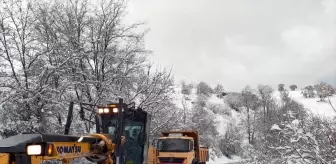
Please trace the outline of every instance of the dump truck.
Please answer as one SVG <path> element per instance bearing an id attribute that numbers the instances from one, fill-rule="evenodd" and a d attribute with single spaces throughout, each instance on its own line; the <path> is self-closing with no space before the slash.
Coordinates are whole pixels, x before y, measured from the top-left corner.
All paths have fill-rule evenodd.
<path id="1" fill-rule="evenodd" d="M 167 131 L 165 132 L 161 132 L 161 136 L 158 138 L 156 147 L 157 151 L 156 153 L 157 159 L 158 164 L 206 164 L 207 161 L 209 161 L 209 151 L 208 147 L 200 146 L 200 139 L 198 131 Z M 152 153 L 151 155 L 153 155 L 153 151 Z"/>

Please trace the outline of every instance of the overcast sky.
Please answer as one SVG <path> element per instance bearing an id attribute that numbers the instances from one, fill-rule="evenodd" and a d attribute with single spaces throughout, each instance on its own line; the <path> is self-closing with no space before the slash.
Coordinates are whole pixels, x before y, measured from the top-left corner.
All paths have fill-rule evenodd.
<path id="1" fill-rule="evenodd" d="M 223 84 L 226 90 L 239 91 L 246 85 L 269 84 L 276 87 L 279 83 L 290 84 L 297 84 L 300 88 L 307 84 L 317 83 L 320 79 L 336 85 L 336 0 L 203 0 L 130 0 L 128 20 L 133 21 L 146 21 L 151 30 L 146 37 L 146 47 L 154 52 L 151 59 L 162 66 L 172 69 L 177 82 L 183 80 L 196 82 L 205 81 L 212 85 L 219 83 Z"/>

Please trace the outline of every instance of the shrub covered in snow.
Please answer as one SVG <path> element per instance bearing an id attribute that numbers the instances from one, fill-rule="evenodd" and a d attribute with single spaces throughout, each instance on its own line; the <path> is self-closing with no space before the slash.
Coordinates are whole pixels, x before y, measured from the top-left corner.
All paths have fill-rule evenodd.
<path id="1" fill-rule="evenodd" d="M 181 83 L 181 93 L 186 95 L 190 95 L 193 88 L 193 85 L 191 84 L 186 84 L 183 80 Z"/>
<path id="2" fill-rule="evenodd" d="M 209 96 L 213 93 L 213 89 L 206 83 L 204 82 L 200 82 L 197 86 L 197 94 Z"/>
<path id="3" fill-rule="evenodd" d="M 294 91 L 298 88 L 297 85 L 291 85 L 289 86 L 291 91 Z"/>
<path id="4" fill-rule="evenodd" d="M 280 91 L 280 92 L 284 90 L 285 85 L 283 84 L 279 84 L 278 87 L 278 91 Z"/>
<path id="5" fill-rule="evenodd" d="M 222 153 L 229 158 L 233 157 L 231 156 L 233 155 L 237 155 L 241 153 L 242 151 L 242 147 L 241 149 L 243 139 L 243 135 L 244 136 L 241 131 L 241 128 L 236 125 L 232 123 L 229 123 L 227 126 L 226 131 L 224 135 L 220 140 L 219 146 Z"/>
<path id="6" fill-rule="evenodd" d="M 331 96 L 331 95 L 335 94 L 335 91 L 333 87 L 331 87 L 333 86 L 324 82 L 321 82 L 321 83 L 314 85 L 315 91 L 316 89 L 317 94 L 322 102 L 323 101 L 324 101 L 327 96 Z"/>
<path id="7" fill-rule="evenodd" d="M 316 94 L 315 91 L 314 87 L 310 85 L 305 87 L 304 87 L 301 92 L 302 95 L 306 98 L 314 98 Z"/>
<path id="8" fill-rule="evenodd" d="M 242 107 L 242 95 L 239 93 L 228 93 L 228 94 L 224 99 L 225 102 L 228 106 L 229 104 L 229 107 L 237 111 L 241 111 L 240 110 Z"/>

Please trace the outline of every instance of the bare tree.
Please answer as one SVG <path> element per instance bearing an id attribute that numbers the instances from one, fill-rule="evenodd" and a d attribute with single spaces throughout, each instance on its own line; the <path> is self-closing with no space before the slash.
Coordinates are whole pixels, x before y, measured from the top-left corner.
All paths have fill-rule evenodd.
<path id="1" fill-rule="evenodd" d="M 185 96 L 184 95 L 181 101 L 182 101 L 181 104 L 182 102 L 183 112 L 183 124 L 186 125 L 187 117 L 187 112 L 188 108 L 187 108 Z"/>
<path id="2" fill-rule="evenodd" d="M 270 119 L 269 112 L 270 103 L 272 102 L 273 92 L 274 91 L 272 87 L 267 85 L 258 85 L 258 94 L 261 99 L 262 107 L 263 105 L 264 119 L 264 124 L 266 121 L 266 119 Z"/>
<path id="3" fill-rule="evenodd" d="M 255 92 L 250 86 L 246 86 L 242 91 L 242 99 L 243 105 L 247 110 L 247 128 L 248 140 L 250 144 L 253 143 L 254 139 L 254 132 L 252 129 L 252 127 L 250 117 L 250 110 L 256 111 L 259 106 L 259 101 L 260 101 L 258 97 L 255 93 Z"/>
<path id="4" fill-rule="evenodd" d="M 336 112 L 336 110 L 331 101 L 328 95 L 328 101 L 333 110 Z"/>

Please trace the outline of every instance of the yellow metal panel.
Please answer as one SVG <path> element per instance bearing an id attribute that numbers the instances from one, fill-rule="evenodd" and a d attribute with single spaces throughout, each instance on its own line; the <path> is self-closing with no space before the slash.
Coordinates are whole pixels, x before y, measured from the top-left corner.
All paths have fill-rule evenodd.
<path id="1" fill-rule="evenodd" d="M 0 164 L 9 164 L 9 161 L 10 157 L 8 153 L 0 153 Z"/>
<path id="2" fill-rule="evenodd" d="M 92 155 L 90 151 L 90 143 L 72 142 L 54 142 L 53 145 L 53 151 L 52 156 L 43 156 L 42 159 L 45 160 L 50 160 L 67 159 L 71 159 L 83 157 L 87 156 Z"/>
<path id="3" fill-rule="evenodd" d="M 31 156 L 31 164 L 40 164 L 43 160 L 41 156 Z"/>

